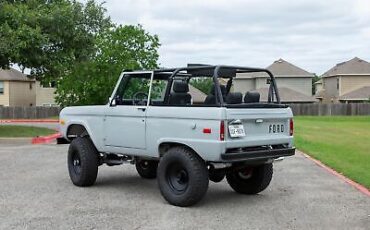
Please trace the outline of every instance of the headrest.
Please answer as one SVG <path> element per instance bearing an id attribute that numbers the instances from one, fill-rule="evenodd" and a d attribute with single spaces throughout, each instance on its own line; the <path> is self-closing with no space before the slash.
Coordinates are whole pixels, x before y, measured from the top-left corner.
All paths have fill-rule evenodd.
<path id="1" fill-rule="evenodd" d="M 258 103 L 260 100 L 260 93 L 258 92 L 257 92 L 250 91 L 246 92 L 244 99 L 244 103 Z"/>
<path id="2" fill-rule="evenodd" d="M 226 95 L 226 87 L 224 85 L 220 85 L 220 87 L 222 95 Z M 213 85 L 210 92 L 211 95 L 215 95 L 215 85 Z"/>
<path id="3" fill-rule="evenodd" d="M 177 93 L 185 93 L 189 92 L 189 87 L 187 83 L 188 82 L 180 81 L 175 81 L 173 85 L 173 91 Z"/>
<path id="4" fill-rule="evenodd" d="M 229 93 L 226 98 L 226 103 L 229 104 L 240 104 L 242 103 L 242 99 L 243 97 L 242 93 L 238 92 L 233 92 L 235 93 Z"/>

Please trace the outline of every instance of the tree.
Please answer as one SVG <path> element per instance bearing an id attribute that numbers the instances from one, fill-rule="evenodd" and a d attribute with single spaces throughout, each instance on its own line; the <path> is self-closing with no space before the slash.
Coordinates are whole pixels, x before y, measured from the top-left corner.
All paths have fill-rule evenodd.
<path id="1" fill-rule="evenodd" d="M 209 94 L 214 83 L 213 82 L 213 78 L 207 77 L 196 77 L 191 79 L 190 84 L 201 91 L 206 94 Z"/>
<path id="2" fill-rule="evenodd" d="M 0 68 L 6 68 L 13 64 L 17 64 L 22 68 L 31 68 L 31 74 L 44 83 L 57 83 L 56 100 L 60 105 L 105 104 L 120 74 L 123 69 L 151 69 L 157 67 L 159 41 L 157 36 L 149 35 L 140 25 L 117 26 L 111 23 L 110 18 L 105 16 L 106 8 L 92 0 L 88 0 L 85 4 L 72 0 L 0 0 Z"/>
<path id="3" fill-rule="evenodd" d="M 89 60 L 96 52 L 96 46 L 95 42 L 98 35 L 113 26 L 109 17 L 104 16 L 106 11 L 101 4 L 94 3 L 94 0 L 90 0 L 83 4 L 73 0 L 14 0 L 10 1 L 0 0 L 0 68 L 6 68 L 15 63 L 22 68 L 27 68 L 31 69 L 31 74 L 45 82 L 49 82 L 54 80 L 68 71 L 77 63 Z"/>
<path id="4" fill-rule="evenodd" d="M 320 80 L 321 80 L 321 78 L 315 74 L 314 73 L 314 77 L 312 79 L 312 95 L 315 95 L 316 91 L 315 93 L 316 90 L 315 83 Z"/>
<path id="5" fill-rule="evenodd" d="M 78 105 L 105 104 L 113 89 L 117 81 L 120 74 L 124 69 L 128 70 L 149 69 L 157 68 L 159 41 L 157 35 L 151 35 L 144 30 L 140 25 L 135 26 L 130 25 L 116 27 L 102 33 L 97 37 L 96 48 L 97 51 L 92 59 L 86 61 L 74 66 L 72 70 L 63 75 L 58 82 L 56 101 L 62 106 L 69 105 Z"/>

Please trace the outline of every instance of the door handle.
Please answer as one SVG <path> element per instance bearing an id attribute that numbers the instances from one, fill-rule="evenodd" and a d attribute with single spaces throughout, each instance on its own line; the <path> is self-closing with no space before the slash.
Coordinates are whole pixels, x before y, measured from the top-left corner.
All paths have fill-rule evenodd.
<path id="1" fill-rule="evenodd" d="M 136 109 L 144 111 L 146 110 L 146 106 L 137 106 Z"/>

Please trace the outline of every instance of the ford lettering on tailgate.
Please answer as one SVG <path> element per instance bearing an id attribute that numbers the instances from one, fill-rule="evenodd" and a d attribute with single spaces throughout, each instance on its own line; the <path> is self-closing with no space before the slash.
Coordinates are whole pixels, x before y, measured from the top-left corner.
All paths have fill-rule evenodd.
<path id="1" fill-rule="evenodd" d="M 284 130 L 284 125 L 282 124 L 270 124 L 269 127 L 269 133 L 283 133 L 285 129 Z"/>

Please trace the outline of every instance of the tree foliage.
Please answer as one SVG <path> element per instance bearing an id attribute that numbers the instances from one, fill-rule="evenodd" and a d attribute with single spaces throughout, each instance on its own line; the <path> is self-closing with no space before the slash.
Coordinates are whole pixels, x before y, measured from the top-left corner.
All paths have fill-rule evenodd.
<path id="1" fill-rule="evenodd" d="M 0 0 L 0 68 L 6 68 L 15 63 L 22 68 L 31 69 L 31 74 L 44 83 L 56 82 L 57 88 L 56 100 L 61 105 L 101 104 L 105 103 L 123 69 L 149 69 L 157 67 L 159 41 L 157 36 L 149 35 L 140 25 L 115 26 L 105 14 L 106 10 L 101 4 L 97 4 L 94 0 L 88 0 L 85 4 L 72 0 Z"/>
<path id="2" fill-rule="evenodd" d="M 105 16 L 105 9 L 100 5 L 91 0 L 84 4 L 75 1 L 63 0 L 27 0 L 29 1 L 16 0 L 8 1 L 0 0 L 0 67 L 5 68 L 14 63 L 18 64 L 22 68 L 27 68 L 31 69 L 31 73 L 45 81 L 48 81 L 58 76 L 73 66 L 78 62 L 82 62 L 90 59 L 95 52 L 95 39 L 97 35 L 111 27 L 112 25 L 110 18 Z"/>
<path id="3" fill-rule="evenodd" d="M 191 79 L 190 84 L 201 91 L 206 94 L 209 94 L 214 83 L 213 84 L 213 79 L 210 77 L 196 77 Z"/>
<path id="4" fill-rule="evenodd" d="M 123 70 L 152 69 L 157 67 L 159 40 L 157 36 L 150 35 L 139 25 L 137 26 L 128 25 L 124 26 L 119 26 L 108 31 L 100 35 L 97 39 L 97 52 L 93 59 L 75 66 L 69 73 L 64 75 L 62 79 L 58 82 L 57 95 L 57 102 L 62 105 L 78 105 L 105 104 L 113 89 L 117 81 L 120 74 Z"/>
<path id="5" fill-rule="evenodd" d="M 316 88 L 315 83 L 320 80 L 321 80 L 321 78 L 315 74 L 313 78 L 312 79 L 312 95 L 315 95 L 316 91 Z"/>

